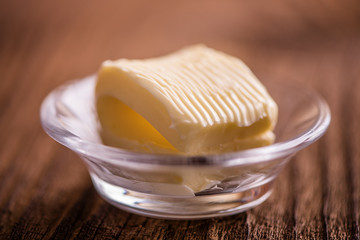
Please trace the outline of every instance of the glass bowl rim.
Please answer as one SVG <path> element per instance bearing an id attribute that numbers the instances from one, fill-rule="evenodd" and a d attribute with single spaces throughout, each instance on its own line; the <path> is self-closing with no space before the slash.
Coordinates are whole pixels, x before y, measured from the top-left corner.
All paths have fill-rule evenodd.
<path id="1" fill-rule="evenodd" d="M 213 165 L 230 166 L 249 165 L 268 162 L 276 159 L 294 154 L 317 140 L 326 132 L 331 120 L 330 108 L 325 100 L 313 90 L 302 88 L 309 96 L 319 109 L 318 117 L 315 123 L 302 134 L 287 141 L 278 142 L 271 145 L 245 150 L 218 154 L 200 155 L 178 155 L 156 154 L 140 153 L 104 145 L 104 144 L 88 141 L 79 137 L 57 122 L 54 106 L 55 100 L 63 91 L 75 84 L 87 81 L 94 81 L 96 77 L 94 74 L 87 77 L 62 84 L 51 91 L 42 102 L 40 110 L 40 115 L 42 126 L 46 133 L 56 141 L 80 155 L 89 157 L 93 160 L 96 159 L 106 163 L 118 165 L 122 162 L 163 165 L 180 165 L 185 166 L 190 165 L 215 166 Z M 284 84 L 293 87 L 295 85 Z"/>

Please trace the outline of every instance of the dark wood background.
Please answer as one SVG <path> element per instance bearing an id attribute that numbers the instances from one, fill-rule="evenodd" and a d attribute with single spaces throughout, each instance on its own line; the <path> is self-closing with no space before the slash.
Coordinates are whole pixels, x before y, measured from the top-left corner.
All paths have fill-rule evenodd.
<path id="1" fill-rule="evenodd" d="M 72 0 L 54 1 L 40 0 L 4 1 L 0 2 L 0 239 L 9 239 L 197 239 L 359 239 L 360 183 L 360 1 L 303 1 L 299 0 L 253 1 L 234 1 L 199 0 L 169 1 L 165 0 L 99 1 Z M 192 43 L 203 43 L 242 58 L 253 70 L 260 79 L 292 82 L 314 89 L 323 95 L 330 105 L 332 113 L 332 122 L 328 132 L 322 139 L 296 156 L 287 166 L 276 182 L 273 194 L 264 204 L 250 211 L 227 218 L 192 221 L 168 221 L 137 216 L 117 209 L 104 202 L 94 190 L 84 164 L 77 156 L 48 137 L 41 128 L 39 117 L 39 107 L 46 94 L 59 85 L 69 80 L 95 73 L 103 60 L 123 57 L 132 58 L 142 58 L 161 55 Z"/>

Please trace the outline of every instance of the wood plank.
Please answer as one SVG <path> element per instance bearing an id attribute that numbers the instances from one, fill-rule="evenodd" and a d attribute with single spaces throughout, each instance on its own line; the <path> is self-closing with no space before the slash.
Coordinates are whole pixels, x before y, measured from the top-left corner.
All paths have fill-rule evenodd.
<path id="1" fill-rule="evenodd" d="M 51 2 L 43 0 L 17 1 L 0 1 L 0 212 L 0 239 L 7 239 L 179 239 L 359 239 L 360 203 L 360 83 L 359 79 L 360 45 L 359 22 L 360 4 L 357 0 L 312 2 L 275 0 L 267 7 L 261 2 L 247 2 L 231 1 L 224 3 L 185 0 L 176 4 L 163 0 L 151 1 L 121 1 L 111 0 L 104 4 L 94 1 L 71 1 Z M 39 118 L 39 107 L 46 94 L 58 85 L 74 78 L 81 78 L 96 71 L 102 60 L 122 57 L 142 58 L 160 55 L 177 49 L 185 45 L 202 42 L 243 58 L 261 79 L 272 81 L 290 82 L 311 88 L 321 93 L 329 103 L 333 118 L 329 131 L 319 142 L 302 151 L 289 163 L 276 181 L 273 195 L 262 205 L 252 210 L 230 217 L 193 221 L 172 221 L 142 217 L 117 209 L 101 199 L 92 186 L 86 167 L 78 157 L 52 140 L 42 131 Z"/>

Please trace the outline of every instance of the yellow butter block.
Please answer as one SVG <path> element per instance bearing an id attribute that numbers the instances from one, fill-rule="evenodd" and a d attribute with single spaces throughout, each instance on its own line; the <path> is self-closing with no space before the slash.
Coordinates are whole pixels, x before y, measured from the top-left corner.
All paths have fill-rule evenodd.
<path id="1" fill-rule="evenodd" d="M 203 45 L 194 45 L 163 57 L 140 60 L 121 59 L 116 61 L 105 61 L 99 70 L 96 88 L 96 108 L 102 128 L 101 134 L 105 144 L 141 152 L 195 154 L 217 153 L 227 151 L 234 151 L 271 144 L 275 138 L 272 132 L 277 120 L 277 106 L 264 87 L 244 63 L 239 59 L 209 48 Z"/>

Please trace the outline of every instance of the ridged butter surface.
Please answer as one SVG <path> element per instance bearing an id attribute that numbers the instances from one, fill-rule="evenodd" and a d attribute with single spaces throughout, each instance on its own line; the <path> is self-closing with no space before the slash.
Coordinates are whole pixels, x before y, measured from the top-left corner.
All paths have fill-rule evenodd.
<path id="1" fill-rule="evenodd" d="M 167 56 L 143 60 L 132 60 L 124 59 L 104 62 L 99 72 L 96 90 L 97 110 L 102 127 L 102 136 L 106 144 L 126 148 L 131 150 L 148 152 L 197 154 L 222 152 L 267 145 L 272 143 L 274 136 L 271 132 L 275 125 L 277 118 L 277 106 L 264 87 L 244 63 L 239 59 L 201 45 L 197 45 L 186 48 Z"/>

